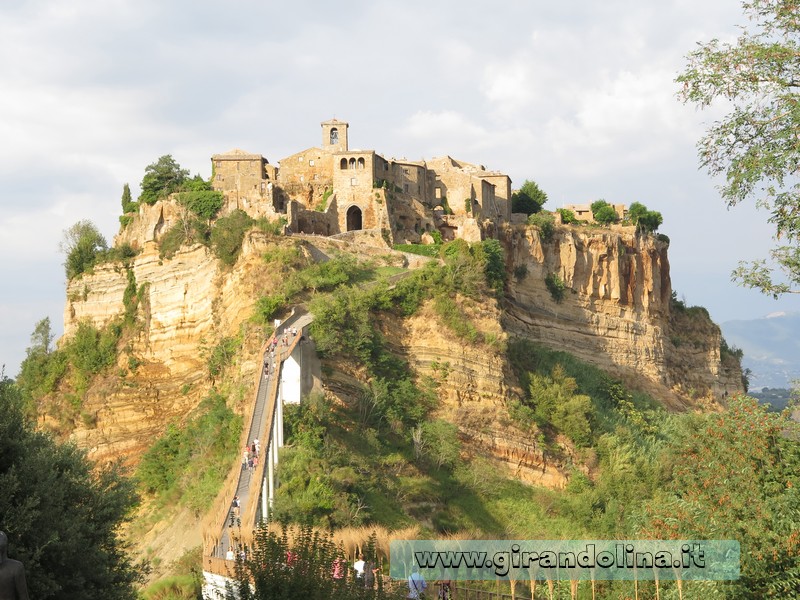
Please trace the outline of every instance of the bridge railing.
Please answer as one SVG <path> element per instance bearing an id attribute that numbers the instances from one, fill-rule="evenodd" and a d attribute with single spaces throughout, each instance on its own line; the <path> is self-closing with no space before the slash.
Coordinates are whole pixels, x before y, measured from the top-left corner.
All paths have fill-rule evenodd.
<path id="1" fill-rule="evenodd" d="M 230 470 L 211 508 L 201 522 L 204 541 L 204 556 L 210 556 L 219 543 L 224 525 L 227 521 L 242 472 L 241 463 L 241 455 L 243 447 L 249 442 L 248 437 L 252 422 L 262 379 L 261 361 L 259 366 L 256 370 L 256 382 L 252 402 L 246 407 L 243 421 L 245 425 L 240 436 L 236 462 L 236 466 Z M 259 353 L 259 362 L 264 354 L 273 337 L 272 335 L 262 346 Z"/>
<path id="2" fill-rule="evenodd" d="M 265 442 L 262 446 L 262 459 L 252 474 L 248 488 L 247 502 L 240 516 L 241 527 L 237 533 L 237 541 L 246 545 L 252 545 L 260 490 L 268 464 L 273 434 L 273 424 L 277 400 L 281 365 L 291 354 L 297 345 L 302 332 L 298 332 L 288 347 L 278 347 L 276 353 L 275 376 L 269 379 L 265 408 L 266 418 L 260 431 L 255 432 L 255 437 Z M 237 491 L 242 472 L 240 455 L 234 463 L 212 507 L 201 522 L 204 542 L 203 553 L 205 562 L 209 557 L 217 560 L 208 563 L 209 571 L 225 576 L 229 570 L 217 570 L 223 567 L 228 568 L 229 563 L 224 559 L 212 556 L 220 543 L 229 517 L 233 499 Z M 240 437 L 239 450 L 248 444 L 261 385 L 263 385 L 262 368 L 258 368 L 256 374 L 256 382 L 253 400 L 246 410 L 245 426 Z M 281 324 L 260 349 L 259 360 L 264 356 L 271 342 L 297 318 L 293 317 Z"/>

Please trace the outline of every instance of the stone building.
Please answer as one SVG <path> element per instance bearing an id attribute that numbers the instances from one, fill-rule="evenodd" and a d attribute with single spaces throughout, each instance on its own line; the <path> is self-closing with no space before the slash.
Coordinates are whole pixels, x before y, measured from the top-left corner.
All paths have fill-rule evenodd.
<path id="1" fill-rule="evenodd" d="M 594 218 L 590 204 L 568 204 L 563 206 L 564 209 L 569 210 L 573 212 L 577 220 L 587 222 L 594 222 Z M 624 220 L 627 216 L 627 207 L 623 204 L 611 204 L 617 215 L 620 220 Z"/>
<path id="2" fill-rule="evenodd" d="M 446 239 L 459 237 L 474 241 L 480 240 L 487 225 L 510 219 L 511 180 L 507 175 L 446 156 L 428 161 L 388 159 L 372 150 L 351 149 L 349 145 L 349 123 L 334 119 L 322 122 L 322 145 L 303 150 L 280 160 L 275 168 L 263 156 L 238 150 L 212 156 L 214 171 L 213 187 L 225 194 L 228 206 L 236 206 L 253 215 L 286 218 L 290 231 L 326 235 L 365 230 L 379 231 L 382 238 L 395 243 L 419 242 L 424 234 L 438 229 Z"/>

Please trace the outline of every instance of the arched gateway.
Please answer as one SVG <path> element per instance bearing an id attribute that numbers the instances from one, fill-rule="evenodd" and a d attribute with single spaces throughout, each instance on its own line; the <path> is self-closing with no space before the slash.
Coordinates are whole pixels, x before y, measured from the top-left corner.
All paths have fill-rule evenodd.
<path id="1" fill-rule="evenodd" d="M 347 231 L 360 230 L 363 228 L 362 221 L 362 212 L 359 207 L 354 205 L 350 207 L 347 211 L 346 216 L 346 225 Z"/>

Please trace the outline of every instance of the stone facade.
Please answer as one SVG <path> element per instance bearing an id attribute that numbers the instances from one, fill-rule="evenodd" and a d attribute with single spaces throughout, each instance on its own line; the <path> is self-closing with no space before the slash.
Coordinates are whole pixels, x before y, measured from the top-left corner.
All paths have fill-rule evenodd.
<path id="1" fill-rule="evenodd" d="M 349 148 L 348 123 L 334 119 L 322 123 L 322 146 L 309 148 L 282 159 L 275 168 L 263 156 L 238 150 L 212 156 L 214 175 L 214 189 L 224 193 L 229 203 L 255 216 L 285 217 L 292 232 L 333 235 L 349 231 L 381 229 L 395 243 L 419 242 L 424 234 L 438 229 L 446 239 L 465 236 L 472 240 L 482 238 L 481 230 L 495 229 L 501 222 L 510 220 L 511 180 L 507 175 L 454 159 L 448 156 L 427 161 L 410 161 L 403 159 L 388 159 L 371 150 L 357 150 Z"/>
<path id="2" fill-rule="evenodd" d="M 594 222 L 594 219 L 590 204 L 568 204 L 563 206 L 564 209 L 569 210 L 573 212 L 577 220 L 585 222 Z M 623 204 L 611 204 L 620 220 L 626 219 L 627 214 L 627 207 Z"/>

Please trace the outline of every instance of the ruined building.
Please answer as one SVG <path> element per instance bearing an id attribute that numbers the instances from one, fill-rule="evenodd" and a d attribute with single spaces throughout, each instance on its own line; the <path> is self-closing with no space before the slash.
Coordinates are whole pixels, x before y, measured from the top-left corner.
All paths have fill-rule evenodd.
<path id="1" fill-rule="evenodd" d="M 214 189 L 224 193 L 228 207 L 241 209 L 256 217 L 285 218 L 291 232 L 330 235 L 367 230 L 378 232 L 385 241 L 395 243 L 418 243 L 427 232 L 439 231 L 444 239 L 461 238 L 477 242 L 488 231 L 510 218 L 511 180 L 507 175 L 445 156 L 427 161 L 388 159 L 372 150 L 350 149 L 348 139 L 348 123 L 334 119 L 322 123 L 322 143 L 320 147 L 312 147 L 282 159 L 276 167 L 261 155 L 237 150 L 212 156 Z"/>

